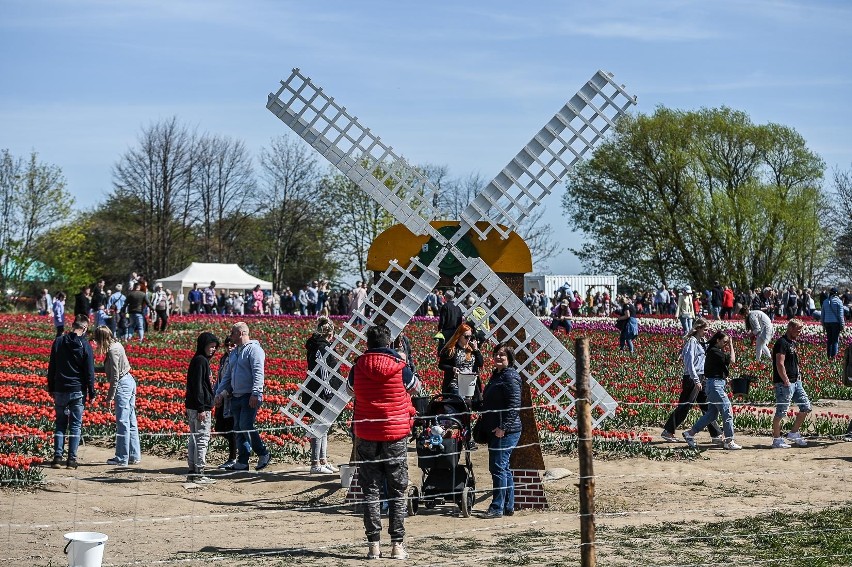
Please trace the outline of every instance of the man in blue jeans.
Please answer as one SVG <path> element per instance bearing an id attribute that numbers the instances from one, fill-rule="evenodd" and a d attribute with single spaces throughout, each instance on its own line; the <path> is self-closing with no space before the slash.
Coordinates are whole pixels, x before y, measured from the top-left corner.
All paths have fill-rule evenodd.
<path id="1" fill-rule="evenodd" d="M 845 323 L 844 307 L 842 302 L 838 295 L 838 288 L 832 287 L 827 298 L 822 302 L 821 320 L 826 333 L 827 349 L 827 359 L 834 360 L 837 356 L 839 352 L 839 338 Z"/>
<path id="2" fill-rule="evenodd" d="M 773 421 L 773 449 L 784 449 L 792 447 L 787 441 L 791 441 L 801 447 L 807 446 L 807 442 L 799 432 L 800 427 L 810 412 L 811 406 L 809 399 L 802 385 L 797 350 L 798 344 L 796 340 L 801 331 L 803 324 L 800 320 L 793 319 L 788 322 L 786 333 L 777 340 L 773 348 L 773 383 L 775 391 L 776 410 Z M 781 435 L 781 422 L 786 415 L 791 402 L 797 402 L 799 409 L 793 425 L 785 440 Z"/>
<path id="3" fill-rule="evenodd" d="M 217 387 L 215 405 L 225 397 L 230 396 L 230 406 L 238 441 L 238 460 L 227 469 L 240 471 L 249 469 L 248 461 L 253 450 L 258 456 L 257 471 L 267 468 L 272 456 L 255 428 L 255 418 L 263 400 L 265 353 L 258 341 L 250 339 L 248 325 L 242 321 L 232 325 L 230 336 L 231 342 L 236 346 L 229 356 L 227 368 Z"/>
<path id="4" fill-rule="evenodd" d="M 66 428 L 68 431 L 68 457 L 66 463 L 66 469 L 77 469 L 77 452 L 80 441 L 84 407 L 87 397 L 90 401 L 95 399 L 94 355 L 87 337 L 89 323 L 88 316 L 82 314 L 75 317 L 71 332 L 56 337 L 52 346 L 47 375 L 47 389 L 54 401 L 55 411 L 54 455 L 51 466 L 56 469 L 61 468 L 63 459 Z"/>

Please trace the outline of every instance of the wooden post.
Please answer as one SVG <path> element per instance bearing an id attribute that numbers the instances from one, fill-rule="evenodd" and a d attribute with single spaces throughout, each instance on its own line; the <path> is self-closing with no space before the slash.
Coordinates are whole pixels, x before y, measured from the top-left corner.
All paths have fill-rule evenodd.
<path id="1" fill-rule="evenodd" d="M 577 338 L 575 342 L 576 376 L 576 409 L 579 444 L 578 448 L 579 458 L 579 482 L 581 549 L 581 567 L 592 567 L 596 566 L 595 537 L 594 502 L 594 486 L 592 426 L 591 408 L 589 343 L 588 338 Z"/>

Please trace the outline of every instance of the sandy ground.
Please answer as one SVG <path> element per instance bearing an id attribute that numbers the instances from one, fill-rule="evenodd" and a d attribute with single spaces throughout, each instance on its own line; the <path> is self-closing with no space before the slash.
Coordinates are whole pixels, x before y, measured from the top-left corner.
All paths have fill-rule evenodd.
<path id="1" fill-rule="evenodd" d="M 185 484 L 185 466 L 182 462 L 146 455 L 141 465 L 120 469 L 101 464 L 113 454 L 108 448 L 80 447 L 81 466 L 75 471 L 47 469 L 47 485 L 31 491 L 0 491 L 0 558 L 6 566 L 65 565 L 63 533 L 73 531 L 95 531 L 109 534 L 104 565 L 360 565 L 365 551 L 361 517 L 342 504 L 345 495 L 337 475 L 311 476 L 306 465 L 274 462 L 263 472 L 215 473 L 217 484 L 193 489 Z M 642 458 L 595 461 L 597 526 L 653 525 L 678 520 L 705 522 L 753 515 L 774 510 L 816 510 L 847 503 L 852 444 L 819 439 L 806 448 L 772 450 L 766 437 L 737 436 L 744 449 L 735 453 L 712 447 L 703 433 L 702 446 L 709 449 L 697 461 L 657 462 Z M 550 532 L 537 554 L 556 564 L 575 564 L 578 558 L 576 458 L 545 455 L 548 468 L 566 468 L 574 474 L 545 484 L 551 509 L 544 511 L 524 511 L 496 521 L 477 517 L 488 507 L 489 491 L 479 494 L 472 518 L 459 518 L 455 506 L 447 505 L 421 511 L 407 522 L 410 564 L 500 564 L 530 533 Z M 490 489 L 485 450 L 473 452 L 479 488 Z M 330 440 L 331 461 L 347 462 L 350 448 L 343 436 Z M 607 540 L 603 529 L 598 543 L 602 554 L 620 542 Z M 410 453 L 411 477 L 419 484 L 419 470 L 414 468 L 415 456 Z"/>

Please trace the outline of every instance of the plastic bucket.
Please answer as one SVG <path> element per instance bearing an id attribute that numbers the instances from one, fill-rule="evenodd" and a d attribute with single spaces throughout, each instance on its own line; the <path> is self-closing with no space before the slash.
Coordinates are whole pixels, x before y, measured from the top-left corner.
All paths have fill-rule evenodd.
<path id="1" fill-rule="evenodd" d="M 101 567 L 106 542 L 109 538 L 106 534 L 95 532 L 72 532 L 64 534 L 64 538 L 69 540 L 65 547 L 64 551 L 68 557 L 69 567 Z"/>
<path id="2" fill-rule="evenodd" d="M 476 389 L 477 375 L 472 373 L 458 373 L 458 379 L 459 395 L 464 398 L 468 398 L 473 397 Z"/>
<path id="3" fill-rule="evenodd" d="M 353 478 L 357 466 L 346 464 L 339 465 L 340 481 L 342 488 L 349 488 Z"/>

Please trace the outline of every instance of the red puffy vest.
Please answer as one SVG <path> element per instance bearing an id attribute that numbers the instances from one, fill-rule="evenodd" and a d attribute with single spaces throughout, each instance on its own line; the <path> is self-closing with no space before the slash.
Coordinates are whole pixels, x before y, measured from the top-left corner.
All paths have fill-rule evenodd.
<path id="1" fill-rule="evenodd" d="M 354 369 L 354 388 L 355 398 L 354 421 L 355 435 L 362 439 L 379 442 L 396 441 L 410 434 L 412 416 L 416 413 L 411 403 L 411 399 L 403 384 L 402 371 L 406 363 L 390 354 L 379 352 L 367 352 L 357 359 Z"/>

